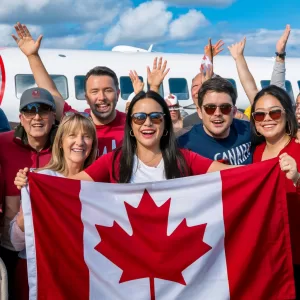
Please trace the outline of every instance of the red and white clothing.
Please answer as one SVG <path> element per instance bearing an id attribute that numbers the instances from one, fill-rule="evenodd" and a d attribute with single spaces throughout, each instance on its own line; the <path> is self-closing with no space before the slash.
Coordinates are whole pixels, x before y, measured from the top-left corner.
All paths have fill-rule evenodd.
<path id="1" fill-rule="evenodd" d="M 300 265 L 300 187 L 296 188 L 291 180 L 286 178 L 286 183 L 287 201 L 289 217 L 291 240 L 293 259 L 294 264 Z M 278 156 L 284 153 L 286 153 L 291 156 L 295 159 L 298 167 L 298 172 L 300 167 L 300 144 L 296 143 L 294 137 L 286 147 L 282 149 Z M 253 157 L 253 163 L 262 161 L 262 156 L 266 146 L 266 142 L 256 146 Z"/>
<path id="2" fill-rule="evenodd" d="M 85 171 L 94 181 L 99 182 L 106 182 L 117 183 L 113 176 L 113 163 L 114 151 L 97 159 L 92 165 L 88 167 Z M 131 181 L 131 183 L 136 183 L 154 181 L 165 180 L 163 159 L 158 166 L 159 171 L 153 169 L 157 169 L 157 168 L 151 167 L 146 166 L 139 161 L 135 158 L 134 166 Z M 181 151 L 187 163 L 187 167 L 191 170 L 191 175 L 196 175 L 205 174 L 209 168 L 213 161 L 188 150 L 182 149 L 179 151 Z M 119 154 L 114 165 L 116 177 L 118 177 L 119 169 L 119 162 L 120 156 Z M 137 167 L 138 165 L 142 166 L 142 172 Z"/>
<path id="3" fill-rule="evenodd" d="M 39 168 L 45 166 L 50 161 L 51 155 L 51 148 L 48 147 L 38 152 L 23 141 L 17 137 L 15 137 L 15 131 L 10 131 L 0 134 L 0 157 L 1 173 L 4 183 L 4 192 L 2 191 L 5 197 L 5 209 L 4 224 L 2 228 L 1 245 L 2 246 L 10 250 L 15 251 L 14 247 L 11 244 L 8 232 L 9 230 L 10 222 L 19 211 L 20 201 L 20 192 L 13 183 L 18 170 L 26 167 L 33 168 Z"/>
<path id="4" fill-rule="evenodd" d="M 116 111 L 116 115 L 115 119 L 111 122 L 105 125 L 95 125 L 97 133 L 98 143 L 98 153 L 97 157 L 102 156 L 100 155 L 106 154 L 113 151 L 117 147 L 121 146 L 124 134 L 124 130 L 126 118 L 126 114 L 118 111 Z M 72 107 L 65 102 L 64 109 L 64 113 L 71 111 L 76 111 Z M 84 111 L 90 114 L 90 108 Z"/>

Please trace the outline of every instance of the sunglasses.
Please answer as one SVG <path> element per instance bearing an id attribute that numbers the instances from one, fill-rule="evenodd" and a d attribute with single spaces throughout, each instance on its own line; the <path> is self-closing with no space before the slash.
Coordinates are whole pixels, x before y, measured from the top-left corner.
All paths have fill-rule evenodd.
<path id="1" fill-rule="evenodd" d="M 263 122 L 267 114 L 270 118 L 275 121 L 280 119 L 281 118 L 284 111 L 281 109 L 273 109 L 268 112 L 258 111 L 252 113 L 253 119 L 257 122 Z"/>
<path id="2" fill-rule="evenodd" d="M 174 106 L 170 106 L 169 109 L 169 111 L 178 111 L 179 109 L 179 107 Z"/>
<path id="3" fill-rule="evenodd" d="M 203 105 L 203 107 L 205 111 L 208 115 L 213 115 L 217 109 L 219 107 L 222 114 L 227 115 L 232 111 L 233 106 L 230 104 L 223 104 L 219 105 L 211 104 L 205 104 L 207 105 Z"/>
<path id="4" fill-rule="evenodd" d="M 152 124 L 161 124 L 163 120 L 165 114 L 161 112 L 153 112 L 149 114 L 141 112 L 137 113 L 135 113 L 131 115 L 132 120 L 135 124 L 140 125 L 144 124 L 148 116 L 150 119 Z"/>
<path id="5" fill-rule="evenodd" d="M 52 110 L 53 112 L 53 107 L 50 106 L 46 104 L 38 103 L 31 103 L 33 104 L 29 104 L 22 109 L 21 112 L 27 119 L 32 119 L 38 114 L 41 118 L 45 119 L 49 117 L 49 114 Z"/>

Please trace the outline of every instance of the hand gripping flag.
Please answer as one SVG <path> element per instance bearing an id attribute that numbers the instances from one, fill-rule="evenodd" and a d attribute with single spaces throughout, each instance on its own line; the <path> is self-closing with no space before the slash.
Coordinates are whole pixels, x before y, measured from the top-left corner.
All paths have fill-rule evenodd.
<path id="1" fill-rule="evenodd" d="M 257 164 L 209 174 L 159 182 L 140 184 L 114 184 L 83 182 L 38 174 L 29 174 L 30 201 L 26 190 L 22 192 L 30 291 L 30 299 L 83 300 L 87 299 L 120 300 L 126 299 L 135 300 L 211 299 L 215 300 L 232 299 L 240 300 L 267 299 L 294 299 L 294 286 L 288 220 L 284 181 L 284 175 L 279 169 L 277 159 Z"/>

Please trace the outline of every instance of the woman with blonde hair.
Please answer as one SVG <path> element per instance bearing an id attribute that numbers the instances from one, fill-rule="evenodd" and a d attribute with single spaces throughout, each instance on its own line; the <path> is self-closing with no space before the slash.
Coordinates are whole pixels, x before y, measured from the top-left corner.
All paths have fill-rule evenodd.
<path id="1" fill-rule="evenodd" d="M 39 173 L 53 176 L 66 177 L 75 175 L 87 167 L 90 166 L 95 159 L 97 154 L 97 139 L 95 126 L 87 114 L 81 113 L 68 113 L 62 120 L 56 134 L 52 148 L 52 156 L 50 162 L 43 168 L 34 171 Z M 20 251 L 19 258 L 20 256 L 16 272 L 16 286 L 17 300 L 29 299 L 29 294 L 26 265 L 25 239 L 24 224 L 24 218 L 22 209 L 21 207 L 20 211 L 10 224 L 10 231 L 11 241 L 16 251 Z M 28 169 L 24 169 L 24 171 L 28 171 Z"/>

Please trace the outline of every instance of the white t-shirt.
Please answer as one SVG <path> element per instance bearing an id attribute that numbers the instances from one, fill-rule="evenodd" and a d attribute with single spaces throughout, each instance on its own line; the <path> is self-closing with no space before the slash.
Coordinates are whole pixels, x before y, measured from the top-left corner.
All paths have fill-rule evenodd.
<path id="1" fill-rule="evenodd" d="M 131 178 L 130 183 L 140 183 L 156 181 L 161 181 L 166 180 L 165 174 L 164 163 L 163 159 L 161 159 L 160 163 L 155 167 L 150 167 L 145 164 L 135 155 L 134 158 L 133 172 Z"/>

